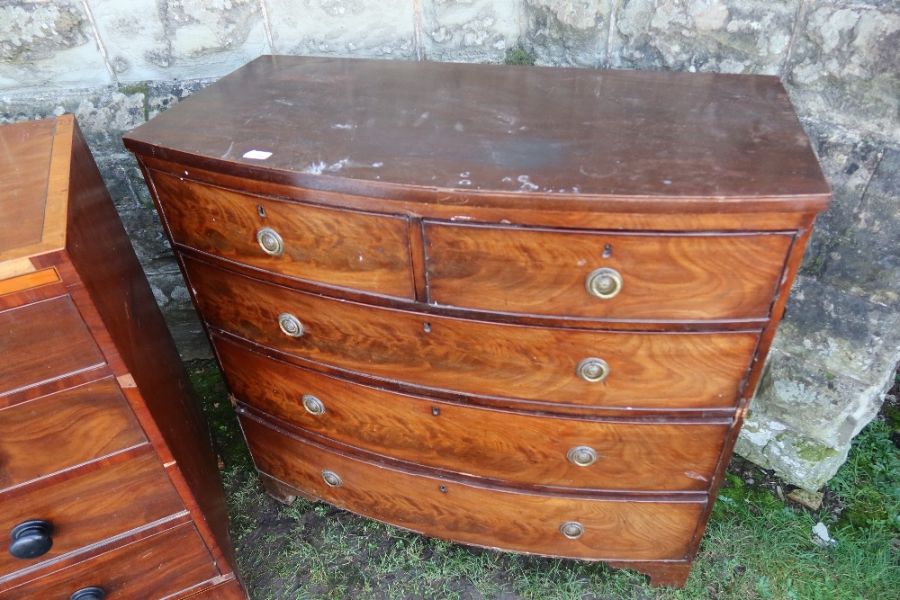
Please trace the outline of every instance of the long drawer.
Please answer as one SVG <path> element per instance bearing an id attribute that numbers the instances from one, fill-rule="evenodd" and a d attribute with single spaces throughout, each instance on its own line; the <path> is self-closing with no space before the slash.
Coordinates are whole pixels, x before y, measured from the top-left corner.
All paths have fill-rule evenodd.
<path id="1" fill-rule="evenodd" d="M 65 375 L 104 364 L 104 359 L 74 304 L 67 295 L 0 312 L 0 390 L 0 397 L 22 388 L 35 386 L 43 382 L 55 380 Z"/>
<path id="2" fill-rule="evenodd" d="M 0 490 L 60 471 L 144 442 L 146 438 L 114 379 L 108 378 L 59 392 L 0 410 Z"/>
<path id="3" fill-rule="evenodd" d="M 636 320 L 711 320 L 767 318 L 794 235 L 778 233 L 686 234 L 587 232 L 429 222 L 425 225 L 428 289 L 432 303 L 500 312 Z"/>
<path id="4" fill-rule="evenodd" d="M 56 559 L 85 547 L 183 511 L 184 506 L 155 455 L 148 450 L 133 457 L 118 456 L 108 464 L 93 463 L 73 472 L 7 492 L 0 497 L 0 579 L 10 573 Z M 28 520 L 41 520 L 52 524 L 52 546 L 45 554 L 31 559 L 16 558 L 9 552 L 10 534 L 16 526 Z"/>
<path id="5" fill-rule="evenodd" d="M 100 587 L 106 600 L 142 600 L 167 597 L 212 579 L 218 575 L 215 564 L 193 525 L 188 523 L 114 549 L 32 581 L 27 582 L 0 593 L 0 600 L 14 600 L 34 598 L 45 600 L 68 600 L 73 593 L 84 588 Z"/>
<path id="6" fill-rule="evenodd" d="M 732 407 L 757 342 L 758 332 L 678 333 L 605 332 L 510 325 L 457 319 L 357 304 L 293 290 L 241 276 L 185 256 L 184 264 L 201 313 L 211 326 L 310 361 L 390 380 L 397 380 L 424 387 L 487 396 L 585 406 L 636 407 L 641 408 Z"/>
<path id="7" fill-rule="evenodd" d="M 243 416 L 241 423 L 258 468 L 263 472 L 308 494 L 349 510 L 421 533 L 474 545 L 536 554 L 600 560 L 651 560 L 682 559 L 686 557 L 691 539 L 705 505 L 705 501 L 655 501 L 545 495 L 458 483 L 452 480 L 420 475 L 359 460 L 275 430 L 255 419 Z"/>
<path id="8" fill-rule="evenodd" d="M 252 267 L 277 272 L 286 276 L 333 286 L 362 290 L 382 295 L 412 298 L 414 294 L 406 218 L 327 208 L 248 195 L 183 179 L 161 172 L 154 172 L 153 179 L 172 236 L 177 243 Z"/>
<path id="9" fill-rule="evenodd" d="M 225 339 L 214 337 L 215 346 L 232 393 L 245 403 L 293 425 L 340 442 L 403 461 L 498 480 L 539 486 L 618 490 L 704 490 L 708 489 L 730 422 L 707 423 L 683 421 L 676 424 L 592 420 L 555 417 L 461 405 L 427 398 L 393 393 L 300 368 L 260 355 Z"/>

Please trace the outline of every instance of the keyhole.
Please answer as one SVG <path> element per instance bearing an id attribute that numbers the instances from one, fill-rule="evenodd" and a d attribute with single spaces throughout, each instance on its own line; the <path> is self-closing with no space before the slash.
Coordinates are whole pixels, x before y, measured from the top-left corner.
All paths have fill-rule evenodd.
<path id="1" fill-rule="evenodd" d="M 424 332 L 429 333 L 432 331 L 432 328 L 430 323 L 427 322 L 423 324 L 423 328 Z"/>
<path id="2" fill-rule="evenodd" d="M 603 258 L 609 258 L 612 254 L 612 245 L 608 243 L 604 245 L 603 255 L 602 253 Z"/>
<path id="3" fill-rule="evenodd" d="M 440 414 L 440 409 L 437 407 L 432 407 L 431 411 L 433 416 L 439 416 Z"/>
<path id="4" fill-rule="evenodd" d="M 446 486 L 442 485 L 439 486 L 439 491 L 442 493 L 446 494 L 447 493 L 447 489 Z"/>
<path id="5" fill-rule="evenodd" d="M 265 218 L 266 216 L 266 212 L 265 208 L 261 205 L 257 205 L 257 211 L 260 218 Z"/>

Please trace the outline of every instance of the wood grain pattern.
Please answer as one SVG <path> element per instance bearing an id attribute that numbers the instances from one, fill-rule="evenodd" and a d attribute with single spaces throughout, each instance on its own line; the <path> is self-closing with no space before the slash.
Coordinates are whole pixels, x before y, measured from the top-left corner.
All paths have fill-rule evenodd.
<path id="1" fill-rule="evenodd" d="M 102 587 L 108 600 L 142 600 L 167 597 L 171 595 L 183 596 L 179 592 L 218 575 L 209 553 L 192 524 L 184 524 L 117 548 L 22 585 L 0 592 L 0 600 L 14 600 L 36 598 L 51 600 L 68 598 L 74 591 L 91 586 Z"/>
<path id="2" fill-rule="evenodd" d="M 13 251 L 23 247 L 39 244 L 42 239 L 50 158 L 56 124 L 54 119 L 30 121 L 0 127 L 0 171 L 3 175 L 0 196 L 0 223 L 5 224 L 0 229 L 0 261 L 10 257 Z"/>
<path id="3" fill-rule="evenodd" d="M 704 505 L 700 502 L 624 502 L 600 498 L 589 499 L 533 494 L 476 487 L 449 480 L 415 475 L 354 459 L 300 439 L 282 434 L 253 419 L 243 416 L 241 423 L 257 465 L 262 471 L 303 491 L 343 508 L 411 530 L 468 544 L 537 554 L 590 559 L 682 559 L 688 550 L 687 540 Z M 577 540 L 568 540 L 559 533 L 560 524 L 573 520 L 583 523 L 585 534 Z M 320 472 L 329 468 L 343 479 L 341 487 L 330 487 L 324 483 Z"/>
<path id="4" fill-rule="evenodd" d="M 216 349 L 232 393 L 251 406 L 301 428 L 354 447 L 404 461 L 492 479 L 535 486 L 619 490 L 707 490 L 729 423 L 682 422 L 678 424 L 601 421 L 543 416 L 459 405 L 422 397 L 402 395 L 352 383 L 279 362 L 247 350 L 223 339 L 214 338 Z M 598 452 L 600 459 L 589 467 L 575 466 L 566 459 L 570 447 L 588 445 Z M 325 414 L 315 415 L 304 409 L 300 398 L 307 393 L 324 403 Z"/>
<path id="5" fill-rule="evenodd" d="M 70 298 L 65 296 L 0 312 L 0 368 L 0 396 L 28 387 L 59 378 L 68 374 L 96 367 L 104 363 L 104 359 Z"/>
<path id="6" fill-rule="evenodd" d="M 741 379 L 747 368 L 759 335 L 755 333 L 665 334 L 601 332 L 514 326 L 461 320 L 359 305 L 294 291 L 230 273 L 186 257 L 184 262 L 202 314 L 211 326 L 304 359 L 388 379 L 397 379 L 421 386 L 482 395 L 590 406 L 679 407 L 733 407 Z M 580 360 L 597 354 L 610 364 L 611 375 L 601 383 L 586 383 L 575 372 Z M 298 338 L 287 337 L 279 330 L 278 315 L 284 312 L 295 314 L 303 323 L 307 333 Z"/>
<path id="7" fill-rule="evenodd" d="M 792 234 L 672 235 L 548 230 L 426 222 L 425 229 L 429 299 L 432 303 L 503 312 L 619 319 L 672 320 L 767 318 L 776 286 L 781 278 L 785 256 L 793 238 Z M 624 279 L 621 291 L 612 299 L 598 299 L 587 292 L 584 284 L 590 272 L 601 267 L 616 269 Z"/>
<path id="8" fill-rule="evenodd" d="M 41 481 L 40 485 L 24 486 L 5 493 L 0 498 L 0 532 L 4 532 L 0 546 L 0 577 L 56 559 L 90 545 L 182 512 L 184 507 L 153 452 L 145 451 L 126 459 L 120 457 L 106 464 L 95 463 L 51 480 Z M 43 519 L 51 522 L 54 526 L 53 545 L 49 552 L 38 558 L 27 560 L 14 558 L 8 551 L 9 533 L 15 525 L 29 519 Z"/>
<path id="9" fill-rule="evenodd" d="M 365 290 L 384 295 L 415 298 L 409 255 L 406 220 L 400 217 L 331 209 L 252 196 L 181 180 L 165 173 L 153 173 L 153 179 L 171 234 L 176 242 L 227 259 L 301 279 L 333 286 Z M 285 252 L 280 256 L 271 256 L 262 251 L 256 239 L 257 230 L 264 227 L 273 228 L 283 239 Z M 259 207 L 263 209 L 265 216 L 260 216 Z"/>
<path id="10" fill-rule="evenodd" d="M 351 193 L 299 187 L 293 181 L 279 182 L 270 177 L 256 178 L 235 175 L 231 170 L 217 171 L 191 166 L 186 177 L 184 165 L 147 154 L 137 153 L 138 160 L 153 194 L 151 171 L 161 171 L 189 181 L 195 181 L 255 194 L 296 200 L 331 207 L 370 211 L 374 208 L 384 213 L 458 222 L 509 223 L 542 227 L 635 231 L 786 231 L 800 228 L 815 208 L 798 199 L 795 206 L 786 207 L 784 202 L 767 202 L 756 198 L 751 206 L 743 202 L 712 207 L 701 203 L 667 202 L 658 198 L 646 202 L 641 198 L 631 198 L 626 203 L 594 198 L 587 202 L 577 197 L 532 197 L 526 202 L 515 194 L 489 198 L 469 195 L 464 189 L 451 193 L 410 198 L 399 197 L 391 188 L 368 188 Z"/>
<path id="11" fill-rule="evenodd" d="M 0 491 L 40 477 L 44 477 L 124 449 L 147 442 L 132 412 L 113 379 L 108 378 L 69 389 L 0 410 Z"/>
<path id="12" fill-rule="evenodd" d="M 34 288 L 60 282 L 59 274 L 52 268 L 31 272 L 0 280 L 0 295 L 4 295 L 21 291 L 30 288 Z M 5 265 L 17 261 L 9 261 L 1 264 Z"/>

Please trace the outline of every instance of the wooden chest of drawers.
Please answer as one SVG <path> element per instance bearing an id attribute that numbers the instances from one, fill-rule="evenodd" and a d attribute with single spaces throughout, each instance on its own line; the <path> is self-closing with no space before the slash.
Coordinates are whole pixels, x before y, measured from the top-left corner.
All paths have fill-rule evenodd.
<path id="1" fill-rule="evenodd" d="M 266 489 L 285 500 L 300 494 L 423 533 L 470 544 L 529 553 L 605 561 L 649 573 L 656 584 L 683 585 L 817 212 L 826 207 L 830 193 L 781 85 L 774 77 L 601 71 L 276 57 L 258 59 L 125 136 L 126 146 L 136 153 L 228 381 L 246 438 Z"/>
<path id="2" fill-rule="evenodd" d="M 184 598 L 215 589 L 220 598 L 245 598 L 233 572 L 223 493 L 209 436 L 169 333 L 74 118 L 67 116 L 0 127 L 0 355 L 0 599 L 37 598 L 52 600 Z"/>

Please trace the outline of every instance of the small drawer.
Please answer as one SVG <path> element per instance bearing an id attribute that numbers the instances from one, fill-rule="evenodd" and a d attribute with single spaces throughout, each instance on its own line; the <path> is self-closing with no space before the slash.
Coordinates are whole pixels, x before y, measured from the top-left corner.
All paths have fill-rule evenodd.
<path id="1" fill-rule="evenodd" d="M 757 332 L 685 333 L 608 332 L 513 325 L 464 320 L 353 303 L 289 289 L 239 275 L 187 257 L 183 261 L 202 316 L 213 327 L 303 359 L 349 371 L 432 389 L 502 398 L 586 406 L 653 408 L 733 408 L 741 381 L 747 369 L 758 338 Z"/>
<path id="2" fill-rule="evenodd" d="M 153 172 L 153 181 L 173 239 L 178 243 L 226 259 L 252 267 L 307 281 L 383 295 L 410 298 L 415 296 L 408 243 L 407 222 L 404 218 L 327 208 L 248 195 L 182 179 L 162 172 Z"/>
<path id="3" fill-rule="evenodd" d="M 63 557 L 83 548 L 183 511 L 184 506 L 154 453 L 148 448 L 135 457 L 115 456 L 106 464 L 92 463 L 75 471 L 13 490 L 0 496 L 0 578 L 15 571 L 33 568 L 42 563 Z M 47 551 L 32 558 L 18 558 L 11 553 L 12 535 L 14 528 L 27 521 L 42 521 L 50 524 L 52 532 L 42 528 L 27 532 L 29 536 L 49 537 L 52 544 Z M 45 540 L 30 546 L 44 545 Z"/>
<path id="4" fill-rule="evenodd" d="M 660 320 L 671 321 L 767 318 L 793 238 L 792 234 L 633 234 L 602 232 L 575 232 L 428 222 L 425 226 L 426 259 L 429 300 L 435 304 L 520 314 L 630 320 Z"/>
<path id="5" fill-rule="evenodd" d="M 109 378 L 52 394 L 0 410 L 0 490 L 88 462 L 119 450 L 143 443 L 146 439 L 131 409 L 114 380 Z"/>
<path id="6" fill-rule="evenodd" d="M 28 387 L 61 378 L 66 375 L 102 365 L 105 361 L 70 297 L 64 296 L 0 312 L 0 396 Z"/>
<path id="7" fill-rule="evenodd" d="M 706 504 L 705 500 L 662 501 L 617 499 L 611 496 L 583 496 L 547 495 L 460 483 L 452 479 L 418 475 L 339 454 L 297 437 L 283 434 L 252 418 L 242 417 L 241 423 L 256 464 L 261 471 L 296 488 L 304 493 L 360 514 L 428 535 L 478 546 L 545 555 L 603 560 L 682 559 L 686 557 L 693 534 Z"/>
<path id="8" fill-rule="evenodd" d="M 74 592 L 88 588 L 99 588 L 104 595 L 104 600 L 146 599 L 167 597 L 216 577 L 218 573 L 212 558 L 192 524 L 184 524 L 104 553 L 34 580 L 20 584 L 0 594 L 0 600 L 14 600 L 36 598 L 47 600 L 68 600 Z"/>
<path id="9" fill-rule="evenodd" d="M 519 484 L 592 489 L 655 491 L 666 490 L 707 490 L 730 424 L 697 422 L 649 423 L 560 418 L 440 402 L 422 397 L 398 394 L 346 381 L 276 361 L 221 338 L 213 338 L 232 393 L 242 402 L 291 424 L 352 446 L 410 463 Z"/>

